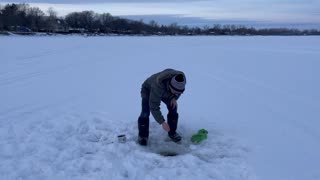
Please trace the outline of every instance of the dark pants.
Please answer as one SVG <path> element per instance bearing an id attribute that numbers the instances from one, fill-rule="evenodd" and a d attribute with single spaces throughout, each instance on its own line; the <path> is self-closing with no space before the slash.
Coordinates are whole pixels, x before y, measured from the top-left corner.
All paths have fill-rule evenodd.
<path id="1" fill-rule="evenodd" d="M 145 98 L 142 98 L 142 111 L 139 117 L 138 122 L 139 136 L 144 137 L 148 137 L 149 135 L 149 120 L 150 112 L 149 99 Z M 177 128 L 178 121 L 178 117 L 177 108 L 175 108 L 171 107 L 170 102 L 163 101 L 166 105 L 168 110 L 167 118 L 167 122 L 170 128 L 169 135 L 175 133 Z"/>

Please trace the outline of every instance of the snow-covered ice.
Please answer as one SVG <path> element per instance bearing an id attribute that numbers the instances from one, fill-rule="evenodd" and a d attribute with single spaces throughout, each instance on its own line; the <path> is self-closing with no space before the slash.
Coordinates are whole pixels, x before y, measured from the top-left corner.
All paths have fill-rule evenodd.
<path id="1" fill-rule="evenodd" d="M 37 37 L 1 36 L 0 41 L 0 180 L 75 179 L 73 180 L 126 179 L 182 179 L 247 180 L 320 180 L 320 83 L 320 38 L 315 36 L 305 37 L 130 37 L 89 37 L 73 36 Z M 178 103 L 180 116 L 178 131 L 185 137 L 181 145 L 166 141 L 166 134 L 151 117 L 150 144 L 147 148 L 136 145 L 137 127 L 137 119 L 140 112 L 140 87 L 145 78 L 166 68 L 173 68 L 185 71 L 187 78 L 187 88 Z M 209 131 L 208 139 L 199 145 L 189 143 L 190 136 L 202 127 Z M 118 134 L 127 134 L 127 143 L 117 143 Z M 159 155 L 166 151 L 180 154 L 172 157 L 166 157 Z M 162 105 L 162 111 L 166 115 L 166 108 Z"/>

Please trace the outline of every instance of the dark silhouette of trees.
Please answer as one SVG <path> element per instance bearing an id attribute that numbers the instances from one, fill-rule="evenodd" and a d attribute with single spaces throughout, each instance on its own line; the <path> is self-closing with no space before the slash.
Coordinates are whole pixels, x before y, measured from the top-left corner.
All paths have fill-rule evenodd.
<path id="1" fill-rule="evenodd" d="M 46 23 L 45 22 L 44 16 L 45 14 L 37 7 L 32 7 L 27 10 L 27 14 L 28 26 L 29 26 L 31 30 L 36 31 L 36 32 L 45 27 Z"/>
<path id="2" fill-rule="evenodd" d="M 15 3 L 2 6 L 0 6 L 0 31 L 25 32 L 36 32 L 59 33 L 75 33 L 98 34 L 140 35 L 281 35 L 285 36 L 296 35 L 320 35 L 320 31 L 315 29 L 305 30 L 282 28 L 272 28 L 256 29 L 252 27 L 239 26 L 235 25 L 226 25 L 214 24 L 212 27 L 206 26 L 202 28 L 197 27 L 179 26 L 176 22 L 169 25 L 159 25 L 155 20 L 145 24 L 142 20 L 136 21 L 118 17 L 115 17 L 108 13 L 98 14 L 92 11 L 73 12 L 63 17 L 57 17 L 57 13 L 51 8 L 48 9 L 46 15 L 42 10 L 37 7 L 31 7 L 27 4 L 13 4 Z"/>
<path id="3" fill-rule="evenodd" d="M 59 21 L 57 21 L 58 17 L 57 18 L 57 14 L 56 10 L 55 12 L 53 8 L 49 8 L 47 12 L 48 13 L 48 17 L 45 18 L 47 19 L 45 25 L 46 23 L 46 28 L 44 29 L 46 29 L 50 32 L 55 32 L 56 29 L 59 29 Z"/>
<path id="4" fill-rule="evenodd" d="M 0 31 L 3 31 L 4 27 L 4 23 L 3 25 L 4 21 L 4 20 L 2 12 L 3 7 L 0 5 Z"/>

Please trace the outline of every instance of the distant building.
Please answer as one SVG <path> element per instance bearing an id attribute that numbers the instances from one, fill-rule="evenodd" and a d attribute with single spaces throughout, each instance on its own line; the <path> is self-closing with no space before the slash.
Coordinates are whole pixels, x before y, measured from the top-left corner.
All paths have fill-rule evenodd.
<path id="1" fill-rule="evenodd" d="M 59 33 L 69 33 L 69 27 L 67 23 L 63 20 L 59 19 L 57 19 L 56 22 L 56 24 L 53 30 L 54 32 Z"/>

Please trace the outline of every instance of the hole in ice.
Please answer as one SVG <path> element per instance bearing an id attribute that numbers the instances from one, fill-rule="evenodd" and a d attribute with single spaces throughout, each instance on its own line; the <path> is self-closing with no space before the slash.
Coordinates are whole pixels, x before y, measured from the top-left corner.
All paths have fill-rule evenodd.
<path id="1" fill-rule="evenodd" d="M 170 157 L 182 155 L 189 153 L 191 150 L 188 148 L 183 146 L 177 145 L 172 145 L 171 143 L 171 146 L 169 146 L 153 148 L 153 152 L 154 152 L 162 156 L 166 157 Z"/>
<path id="2" fill-rule="evenodd" d="M 172 151 L 161 151 L 159 152 L 158 152 L 161 156 L 170 157 L 179 155 L 179 153 Z"/>

